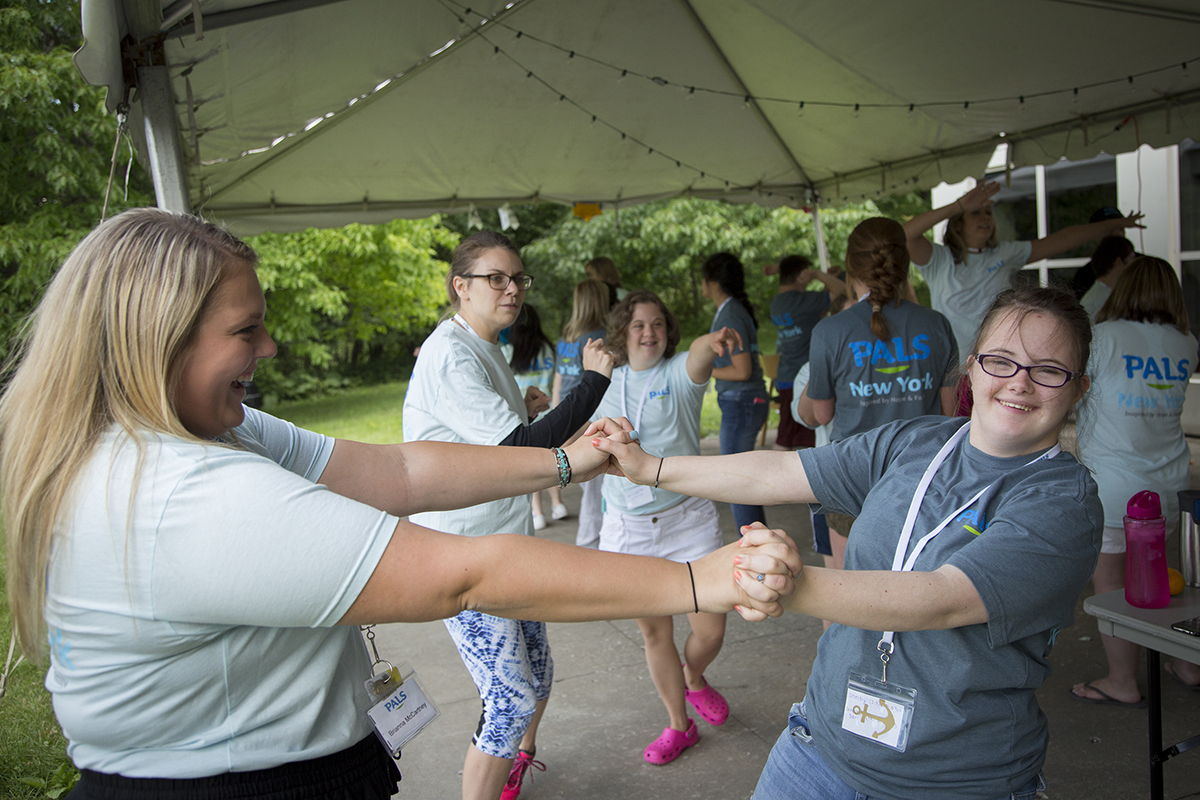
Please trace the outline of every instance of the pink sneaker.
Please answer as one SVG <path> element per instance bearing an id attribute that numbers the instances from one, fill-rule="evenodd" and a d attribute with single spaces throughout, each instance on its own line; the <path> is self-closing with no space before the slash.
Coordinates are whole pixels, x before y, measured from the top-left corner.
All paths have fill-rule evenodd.
<path id="1" fill-rule="evenodd" d="M 531 767 L 540 771 L 546 771 L 546 766 L 542 762 L 534 760 L 532 753 L 519 749 L 519 754 L 512 767 L 508 778 L 499 800 L 514 800 L 519 796 L 523 779 Z"/>
<path id="2" fill-rule="evenodd" d="M 676 759 L 684 750 L 697 744 L 699 738 L 698 729 L 694 721 L 690 719 L 687 733 L 678 731 L 668 726 L 658 738 L 647 747 L 643 754 L 644 760 L 651 764 L 658 765 L 665 765 Z"/>
<path id="3" fill-rule="evenodd" d="M 727 720 L 729 715 L 729 705 L 723 696 L 709 684 L 704 689 L 697 691 L 685 690 L 685 695 L 688 702 L 705 721 L 714 726 L 719 726 Z"/>

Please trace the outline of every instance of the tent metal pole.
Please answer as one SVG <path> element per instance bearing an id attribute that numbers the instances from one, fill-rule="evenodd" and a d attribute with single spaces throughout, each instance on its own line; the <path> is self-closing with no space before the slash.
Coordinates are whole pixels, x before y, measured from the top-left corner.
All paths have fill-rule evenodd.
<path id="1" fill-rule="evenodd" d="M 137 67 L 138 98 L 143 112 L 150 171 L 152 176 L 159 209 L 192 214 L 174 107 L 174 102 L 168 69 L 165 65 Z"/>
<path id="2" fill-rule="evenodd" d="M 812 209 L 820 271 L 824 272 L 829 272 L 829 259 L 819 207 L 819 201 L 814 199 Z"/>

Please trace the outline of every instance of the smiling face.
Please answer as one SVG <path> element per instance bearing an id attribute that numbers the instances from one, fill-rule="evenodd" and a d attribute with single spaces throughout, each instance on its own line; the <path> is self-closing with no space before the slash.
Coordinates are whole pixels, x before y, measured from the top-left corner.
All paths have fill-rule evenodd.
<path id="1" fill-rule="evenodd" d="M 1088 377 L 1081 376 L 1058 388 L 1048 388 L 1033 382 L 1027 370 L 1021 370 L 1009 378 L 998 378 L 984 372 L 972 355 L 969 373 L 974 401 L 971 419 L 970 441 L 974 446 L 991 455 L 1008 457 L 1037 452 L 1055 444 L 1065 417 L 1088 389 Z M 1083 369 L 1067 326 L 1047 313 L 1032 311 L 1022 315 L 1015 308 L 999 316 L 979 338 L 977 353 L 1003 356 L 1021 365 L 1056 367 L 1077 373 Z"/>
<path id="2" fill-rule="evenodd" d="M 276 346 L 264 327 L 265 301 L 254 269 L 244 262 L 238 262 L 225 269 L 224 276 L 212 292 L 184 354 L 174 399 L 177 413 L 185 428 L 197 437 L 214 438 L 241 424 L 244 419 L 243 401 L 246 393 L 243 382 L 251 379 L 259 359 L 275 356 Z"/>
<path id="3" fill-rule="evenodd" d="M 459 299 L 459 312 L 480 337 L 494 343 L 498 341 L 500 331 L 511 326 L 516 319 L 523 303 L 525 291 L 512 281 L 502 290 L 492 289 L 487 278 L 470 278 L 455 276 L 453 284 Z M 505 248 L 493 247 L 482 251 L 470 267 L 470 274 L 484 276 L 497 273 L 513 276 L 523 273 L 522 262 L 516 254 Z"/>
<path id="4" fill-rule="evenodd" d="M 993 203 L 989 201 L 982 208 L 966 212 L 963 216 L 963 240 L 968 248 L 978 250 L 984 248 L 995 231 L 995 223 Z"/>
<path id="5" fill-rule="evenodd" d="M 630 368 L 634 371 L 640 371 L 651 368 L 663 358 L 668 346 L 668 334 L 666 317 L 656 303 L 646 302 L 635 305 L 626 336 L 626 348 Z"/>

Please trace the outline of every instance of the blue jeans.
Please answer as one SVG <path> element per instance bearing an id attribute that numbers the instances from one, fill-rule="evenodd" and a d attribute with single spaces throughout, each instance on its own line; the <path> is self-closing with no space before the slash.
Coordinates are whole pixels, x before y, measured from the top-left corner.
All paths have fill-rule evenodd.
<path id="1" fill-rule="evenodd" d="M 829 768 L 814 745 L 802 703 L 792 706 L 788 727 L 781 734 L 773 748 L 751 800 L 872 800 L 871 796 L 856 790 L 847 784 Z M 995 800 L 1034 800 L 1038 791 L 1046 789 L 1043 777 L 1040 773 L 1016 792 L 1006 794 Z"/>
<path id="2" fill-rule="evenodd" d="M 720 453 L 724 455 L 749 451 L 755 449 L 755 440 L 766 422 L 770 405 L 762 392 L 742 392 L 726 391 L 718 394 L 718 404 L 722 414 L 719 436 Z M 765 512 L 761 505 L 752 505 L 731 504 L 731 509 L 740 535 L 741 527 L 756 521 L 765 523 Z"/>

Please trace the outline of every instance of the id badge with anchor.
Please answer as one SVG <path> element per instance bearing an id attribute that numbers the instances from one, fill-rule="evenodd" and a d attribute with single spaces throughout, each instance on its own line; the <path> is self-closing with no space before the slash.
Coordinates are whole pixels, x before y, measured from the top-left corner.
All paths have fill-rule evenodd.
<path id="1" fill-rule="evenodd" d="M 849 676 L 842 726 L 844 730 L 900 752 L 906 749 L 917 690 L 889 683 L 852 671 Z"/>
<path id="2" fill-rule="evenodd" d="M 440 710 L 426 694 L 410 664 L 403 662 L 395 666 L 379 657 L 375 644 L 373 631 L 369 625 L 364 631 L 374 653 L 373 671 L 382 665 L 386 668 L 375 673 L 363 684 L 372 703 L 367 712 L 377 735 L 394 758 L 399 758 L 401 748 L 441 714 Z"/>

